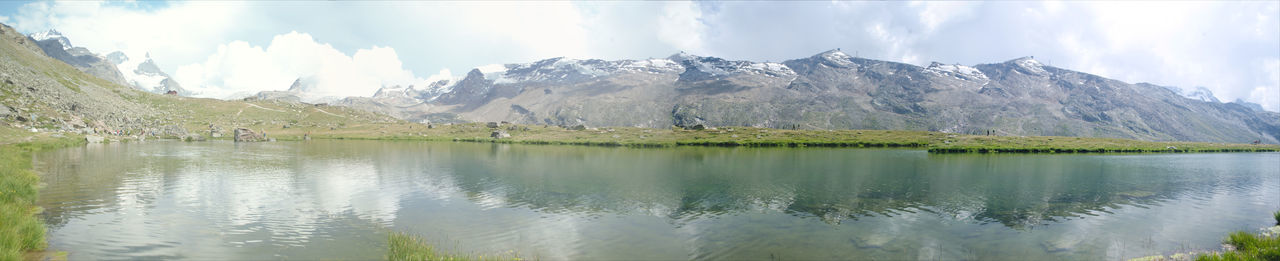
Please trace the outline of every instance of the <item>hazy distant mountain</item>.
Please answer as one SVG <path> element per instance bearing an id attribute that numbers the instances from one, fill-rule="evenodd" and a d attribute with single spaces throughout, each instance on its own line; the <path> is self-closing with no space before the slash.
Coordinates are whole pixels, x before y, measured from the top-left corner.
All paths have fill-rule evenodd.
<path id="1" fill-rule="evenodd" d="M 1180 89 L 1143 83 L 1130 84 L 1085 73 L 1047 66 L 1028 56 L 1000 63 L 971 66 L 934 63 L 927 67 L 853 57 L 836 49 L 808 57 L 775 63 L 730 60 L 679 53 L 663 59 L 605 61 L 556 58 L 527 63 L 473 69 L 461 79 L 422 90 L 388 87 L 372 98 L 348 98 L 338 104 L 385 112 L 403 118 L 421 120 L 453 114 L 470 121 L 503 121 L 559 125 L 670 127 L 696 124 L 814 129 L 892 129 L 925 130 L 961 133 L 984 133 L 990 129 L 1002 135 L 1051 135 L 1130 138 L 1146 140 L 1177 140 L 1234 142 L 1262 141 L 1275 144 L 1280 136 L 1280 114 L 1259 110 L 1242 103 L 1221 103 L 1203 86 L 1185 94 Z"/>
<path id="2" fill-rule="evenodd" d="M 329 103 L 337 101 L 343 98 L 338 97 L 317 95 L 313 90 L 314 86 L 314 81 L 302 78 L 298 78 L 284 91 L 261 91 L 254 95 L 242 96 L 245 100 L 274 100 L 292 102 L 325 103 Z M 232 94 L 233 97 L 238 96 L 238 94 Z"/>
<path id="3" fill-rule="evenodd" d="M 183 96 L 187 96 L 195 94 L 185 89 L 169 75 L 161 70 L 154 60 L 148 54 L 142 59 L 131 59 L 122 52 L 117 51 L 107 55 L 107 59 L 116 66 L 128 81 L 130 86 L 133 86 L 142 90 L 157 93 L 164 93 L 172 90 Z"/>
<path id="4" fill-rule="evenodd" d="M 1170 86 L 1166 88 L 1185 97 L 1196 100 L 1207 102 L 1213 102 L 1217 103 L 1221 102 L 1216 97 L 1210 90 L 1202 86 L 1198 86 L 1189 91 L 1185 91 L 1180 88 Z"/>
<path id="5" fill-rule="evenodd" d="M 47 31 L 29 35 L 47 55 L 64 62 L 91 75 L 122 85 L 131 86 L 147 91 L 157 93 L 163 93 L 172 90 L 183 96 L 191 95 L 192 93 L 184 89 L 171 77 L 160 69 L 148 54 L 144 59 L 131 59 L 121 52 L 117 51 L 103 56 L 93 53 L 85 48 L 72 46 L 69 39 L 56 30 Z"/>
<path id="6" fill-rule="evenodd" d="M 74 47 L 66 37 L 56 30 L 49 30 L 49 31 L 32 34 L 28 36 L 49 56 L 64 62 L 82 71 L 94 76 L 119 84 L 126 84 L 127 82 L 116 66 L 108 61 L 106 57 L 99 56 L 82 47 Z"/>

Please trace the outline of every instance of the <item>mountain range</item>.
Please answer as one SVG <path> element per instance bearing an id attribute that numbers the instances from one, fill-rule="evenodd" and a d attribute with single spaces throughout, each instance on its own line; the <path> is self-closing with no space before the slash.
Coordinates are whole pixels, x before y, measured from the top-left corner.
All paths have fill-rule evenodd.
<path id="1" fill-rule="evenodd" d="M 341 100 L 337 104 L 387 113 L 405 119 L 424 121 L 502 121 L 556 125 L 627 126 L 662 128 L 673 126 L 746 126 L 807 129 L 888 129 L 1021 135 L 1108 137 L 1168 141 L 1252 142 L 1276 143 L 1280 133 L 1280 114 L 1263 110 L 1258 105 L 1241 101 L 1221 103 L 1203 86 L 1184 93 L 1180 88 L 1143 83 L 1131 84 L 1086 73 L 1048 66 L 1030 57 L 973 66 L 936 63 L 924 66 L 854 57 L 837 49 L 779 63 L 730 60 L 679 53 L 663 59 L 605 61 L 556 58 L 527 63 L 473 69 L 460 79 L 442 81 L 424 88 L 394 86 L 382 88 L 371 98 L 354 97 Z"/>
<path id="2" fill-rule="evenodd" d="M 157 93 L 165 93 L 169 91 L 174 91 L 183 96 L 194 94 L 181 87 L 179 83 L 160 69 L 148 54 L 142 59 L 131 59 L 121 51 L 115 51 L 104 56 L 92 52 L 85 48 L 73 46 L 69 39 L 56 30 L 50 30 L 29 35 L 47 55 L 71 65 L 76 68 L 89 74 L 121 85 L 130 86 L 146 91 Z"/>
<path id="3" fill-rule="evenodd" d="M 403 119 L 424 122 L 503 121 L 528 124 L 644 127 L 747 126 L 791 129 L 875 129 L 920 130 L 975 134 L 1107 137 L 1165 141 L 1252 142 L 1280 143 L 1280 113 L 1264 111 L 1259 105 L 1240 101 L 1222 103 L 1204 86 L 1185 91 L 1180 88 L 1143 83 L 1132 84 L 1091 74 L 1046 65 L 1031 57 L 971 66 L 936 63 L 925 66 L 855 57 L 837 49 L 781 62 L 742 61 L 680 53 L 665 58 L 638 60 L 611 60 L 554 58 L 531 62 L 474 68 L 462 77 L 433 82 L 426 86 L 384 86 L 371 97 L 315 97 L 307 92 L 308 79 L 300 77 L 285 91 L 265 91 L 246 99 L 323 102 L 386 114 Z M 134 61 L 117 52 L 103 57 L 71 45 L 66 38 L 52 31 L 31 35 L 46 54 L 100 78 L 154 92 L 173 90 L 189 95 L 149 59 Z"/>

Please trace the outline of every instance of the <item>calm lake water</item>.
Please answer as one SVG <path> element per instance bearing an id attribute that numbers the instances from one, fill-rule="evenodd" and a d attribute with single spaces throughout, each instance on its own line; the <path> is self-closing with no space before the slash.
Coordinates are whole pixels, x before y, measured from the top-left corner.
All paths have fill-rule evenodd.
<path id="1" fill-rule="evenodd" d="M 519 252 L 523 257 L 547 260 L 584 259 L 1120 259 L 1192 249 L 1216 249 L 1224 235 L 1233 230 L 1254 230 L 1274 223 L 1270 213 L 1280 209 L 1280 153 L 1087 155 L 931 155 L 921 150 L 698 148 L 640 149 L 435 142 L 314 141 L 242 144 L 226 142 L 158 142 L 94 145 L 39 153 L 34 157 L 43 182 L 39 203 L 48 226 L 50 249 L 70 252 L 71 259 L 382 259 L 389 230 L 423 235 L 442 248 L 475 253 Z"/>

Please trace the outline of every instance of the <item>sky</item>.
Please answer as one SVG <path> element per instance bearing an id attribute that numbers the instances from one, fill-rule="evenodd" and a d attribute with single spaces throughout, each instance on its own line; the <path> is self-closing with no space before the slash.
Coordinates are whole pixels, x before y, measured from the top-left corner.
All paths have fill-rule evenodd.
<path id="1" fill-rule="evenodd" d="M 976 2 L 935 1 L 911 2 L 849 1 L 760 2 L 748 1 L 702 2 L 661 1 L 543 2 L 457 1 L 289 1 L 111 2 L 76 1 L 72 2 L 0 2 L 0 21 L 28 34 L 56 28 L 77 45 L 103 54 L 119 50 L 134 58 L 149 55 L 183 86 L 211 97 L 285 89 L 296 79 L 304 79 L 329 96 L 368 96 L 384 85 L 423 85 L 431 81 L 465 75 L 472 68 L 493 64 L 530 62 L 555 57 L 617 59 L 661 58 L 679 52 L 736 60 L 779 61 L 807 57 L 836 47 L 856 56 L 925 66 L 934 61 L 969 65 L 1000 62 L 1029 55 L 1049 65 L 1089 73 L 1133 83 L 1143 82 L 1189 89 L 1202 85 L 1224 101 L 1243 100 L 1260 104 L 1269 111 L 1280 111 L 1280 1 L 1149 2 L 1042 2 L 1020 1 Z"/>

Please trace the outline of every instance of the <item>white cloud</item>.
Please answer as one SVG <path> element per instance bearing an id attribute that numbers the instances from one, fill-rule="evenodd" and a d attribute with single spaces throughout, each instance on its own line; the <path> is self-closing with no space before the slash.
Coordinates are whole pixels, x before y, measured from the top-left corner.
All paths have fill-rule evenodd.
<path id="1" fill-rule="evenodd" d="M 310 34 L 291 32 L 275 36 L 268 47 L 253 46 L 243 41 L 235 41 L 219 46 L 216 52 L 208 57 L 204 62 L 180 66 L 175 75 L 176 80 L 184 86 L 200 93 L 200 96 L 221 98 L 237 94 L 242 95 L 268 90 L 286 90 L 297 79 L 302 78 L 305 90 L 313 97 L 333 96 L 337 97 L 356 96 L 370 96 L 380 87 L 388 85 L 421 85 L 426 82 L 404 69 L 396 51 L 387 47 L 375 47 L 357 50 L 351 57 L 326 44 L 317 42 Z"/>
<path id="2" fill-rule="evenodd" d="M 690 2 L 667 2 L 662 10 L 662 15 L 656 18 L 655 22 L 658 28 L 657 37 L 659 40 L 672 46 L 680 50 L 693 53 L 699 53 L 703 52 L 704 45 L 702 38 L 705 34 L 706 29 L 706 25 L 701 22 L 701 12 L 696 3 Z"/>
<path id="3" fill-rule="evenodd" d="M 9 17 L 0 15 L 0 23 L 7 23 L 9 19 Z"/>
<path id="4" fill-rule="evenodd" d="M 445 68 L 440 70 L 437 74 L 430 76 L 426 79 L 427 83 L 431 83 L 436 82 L 442 80 L 451 80 L 455 77 L 452 73 L 450 69 Z M 423 85 L 418 87 L 424 87 Z"/>
<path id="5" fill-rule="evenodd" d="M 1275 111 L 1280 110 L 1280 59 L 1271 59 L 1264 62 L 1259 70 L 1263 72 L 1265 79 L 1262 84 L 1255 86 L 1248 96 L 1256 98 L 1253 102 L 1261 104 L 1266 110 Z"/>
<path id="6" fill-rule="evenodd" d="M 28 33 L 53 29 L 57 29 L 69 38 L 73 45 L 84 47 L 96 52 L 105 53 L 119 50 L 131 54 L 149 53 L 162 65 L 183 61 L 195 61 L 211 53 L 218 44 L 227 42 L 227 35 L 244 25 L 242 19 L 248 6 L 231 2 L 176 2 L 167 7 L 151 11 L 138 10 L 127 4 L 109 4 L 101 2 L 79 1 L 61 2 L 36 2 L 24 5 L 13 18 L 15 28 Z"/>

